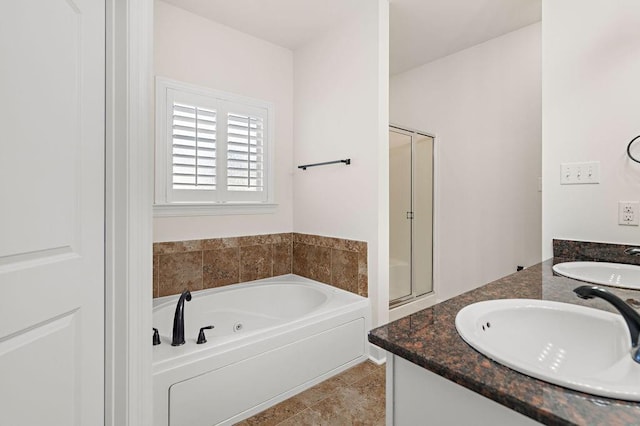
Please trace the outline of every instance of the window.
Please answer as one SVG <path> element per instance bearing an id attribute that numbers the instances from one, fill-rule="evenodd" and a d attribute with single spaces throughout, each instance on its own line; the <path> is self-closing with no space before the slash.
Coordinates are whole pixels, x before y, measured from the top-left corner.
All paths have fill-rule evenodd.
<path id="1" fill-rule="evenodd" d="M 273 204 L 271 165 L 271 140 L 273 108 L 269 103 L 161 78 L 156 80 L 156 213 L 181 214 L 190 209 L 198 214 L 209 212 L 216 214 L 216 207 L 227 211 L 236 211 L 238 207 L 266 206 Z"/>

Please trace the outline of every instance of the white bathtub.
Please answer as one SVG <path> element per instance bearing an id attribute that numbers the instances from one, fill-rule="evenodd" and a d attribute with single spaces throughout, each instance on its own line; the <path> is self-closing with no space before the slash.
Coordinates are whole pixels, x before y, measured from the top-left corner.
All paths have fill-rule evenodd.
<path id="1" fill-rule="evenodd" d="M 369 302 L 366 298 L 295 275 L 277 277 L 202 291 L 192 292 L 192 300 L 185 303 L 185 346 L 171 347 L 171 335 L 177 295 L 154 299 L 153 324 L 160 332 L 162 344 L 153 348 L 154 426 L 188 426 L 230 424 L 240 421 L 366 359 L 366 333 L 369 328 Z M 206 331 L 207 344 L 196 344 L 199 328 L 213 324 L 214 329 Z"/>

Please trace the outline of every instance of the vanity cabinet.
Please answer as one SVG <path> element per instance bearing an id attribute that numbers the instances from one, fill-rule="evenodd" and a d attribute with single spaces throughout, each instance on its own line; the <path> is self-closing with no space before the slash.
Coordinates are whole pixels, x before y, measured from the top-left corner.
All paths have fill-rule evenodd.
<path id="1" fill-rule="evenodd" d="M 488 426 L 502 425 L 519 426 L 541 425 L 532 419 L 480 395 L 387 351 L 386 383 L 387 413 L 386 426 L 409 426 L 420 425 L 457 426 L 461 425 Z"/>
<path id="2" fill-rule="evenodd" d="M 474 349 L 461 338 L 455 326 L 456 315 L 465 307 L 480 301 L 503 299 L 529 299 L 571 303 L 616 312 L 615 308 L 601 300 L 584 300 L 577 297 L 573 290 L 582 283 L 569 278 L 553 275 L 552 266 L 566 258 L 549 260 L 371 330 L 368 337 L 370 342 L 387 351 L 387 426 L 422 425 L 433 426 L 450 425 L 555 425 L 637 425 L 640 418 L 640 403 L 601 397 L 569 389 L 527 376 L 491 360 Z M 611 289 L 621 300 L 640 299 L 640 290 Z M 619 246 L 617 250 L 604 249 L 605 253 L 623 251 Z"/>

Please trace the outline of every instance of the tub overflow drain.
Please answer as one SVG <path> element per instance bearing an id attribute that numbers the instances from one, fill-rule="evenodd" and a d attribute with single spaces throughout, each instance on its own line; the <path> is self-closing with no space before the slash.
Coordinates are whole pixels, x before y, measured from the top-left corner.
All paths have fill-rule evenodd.
<path id="1" fill-rule="evenodd" d="M 234 332 L 238 332 L 242 330 L 243 328 L 243 324 L 241 323 L 236 323 L 233 327 Z"/>

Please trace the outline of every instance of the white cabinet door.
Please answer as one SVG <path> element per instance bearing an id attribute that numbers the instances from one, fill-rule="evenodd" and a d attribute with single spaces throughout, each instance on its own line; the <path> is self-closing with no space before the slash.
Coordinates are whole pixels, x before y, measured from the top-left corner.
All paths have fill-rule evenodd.
<path id="1" fill-rule="evenodd" d="M 0 425 L 98 425 L 104 422 L 104 136 L 105 0 L 14 0 L 0 2 Z"/>
<path id="2" fill-rule="evenodd" d="M 486 426 L 506 425 L 513 426 L 540 426 L 538 422 L 504 406 L 480 394 L 470 390 L 430 371 L 388 352 L 387 357 L 387 425 L 400 426 L 428 425 L 441 426 L 456 426 L 463 425 Z"/>

